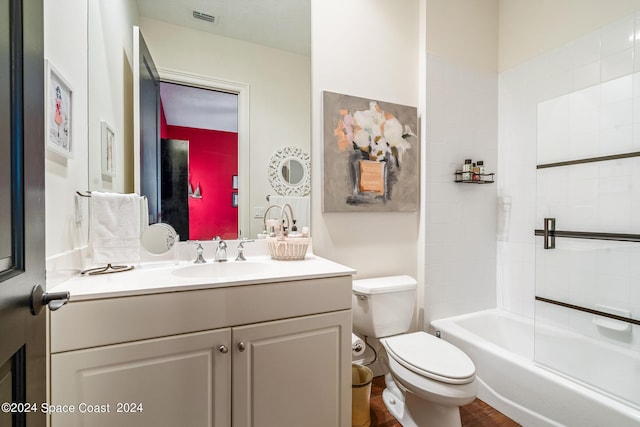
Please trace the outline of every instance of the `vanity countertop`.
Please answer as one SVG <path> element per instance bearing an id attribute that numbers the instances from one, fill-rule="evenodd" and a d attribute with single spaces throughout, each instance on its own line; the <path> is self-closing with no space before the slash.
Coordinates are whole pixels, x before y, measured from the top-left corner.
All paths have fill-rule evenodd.
<path id="1" fill-rule="evenodd" d="M 182 261 L 165 265 L 141 263 L 132 270 L 124 272 L 98 275 L 78 275 L 48 290 L 48 292 L 70 292 L 72 301 L 91 300 L 203 289 L 272 283 L 337 276 L 352 275 L 357 272 L 353 269 L 318 256 L 308 254 L 304 261 L 276 261 L 267 256 L 257 256 L 247 257 L 247 261 L 229 261 L 222 263 L 195 264 L 191 261 Z M 242 272 L 245 265 L 248 272 Z M 223 274 L 216 274 L 218 268 Z M 206 271 L 200 268 L 211 269 Z M 233 273 L 224 273 L 229 270 Z"/>

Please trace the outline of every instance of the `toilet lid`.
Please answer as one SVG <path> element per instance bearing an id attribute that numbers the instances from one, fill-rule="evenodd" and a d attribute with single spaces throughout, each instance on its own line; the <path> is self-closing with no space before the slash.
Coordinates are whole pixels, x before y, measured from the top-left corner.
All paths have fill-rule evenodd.
<path id="1" fill-rule="evenodd" d="M 471 382 L 475 375 L 475 366 L 470 358 L 461 350 L 449 343 L 424 332 L 416 332 L 387 338 L 382 340 L 389 355 L 406 368 L 416 373 L 435 380 L 451 384 L 465 384 Z"/>

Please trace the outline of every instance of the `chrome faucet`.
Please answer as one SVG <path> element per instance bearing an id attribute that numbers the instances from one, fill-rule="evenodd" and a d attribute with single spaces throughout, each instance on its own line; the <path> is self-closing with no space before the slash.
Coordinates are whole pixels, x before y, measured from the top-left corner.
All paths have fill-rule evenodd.
<path id="1" fill-rule="evenodd" d="M 234 261 L 246 261 L 246 259 L 244 256 L 243 252 L 244 246 L 242 246 L 246 243 L 253 242 L 253 240 L 248 240 L 250 239 L 242 238 L 244 239 L 240 239 L 238 244 L 237 251 L 237 256 Z"/>
<path id="2" fill-rule="evenodd" d="M 204 249 L 200 242 L 194 242 L 197 246 L 196 245 L 196 250 L 197 256 L 194 262 L 196 264 L 206 263 L 206 261 L 203 256 Z"/>
<path id="3" fill-rule="evenodd" d="M 220 236 L 215 236 L 214 241 L 218 241 L 218 245 L 216 249 L 214 262 L 222 262 L 227 261 L 227 245 L 225 241 L 220 238 Z"/>

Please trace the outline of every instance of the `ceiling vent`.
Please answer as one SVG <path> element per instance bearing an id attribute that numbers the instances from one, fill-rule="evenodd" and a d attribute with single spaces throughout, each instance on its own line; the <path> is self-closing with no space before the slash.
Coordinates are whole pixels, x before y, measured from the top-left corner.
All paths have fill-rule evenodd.
<path id="1" fill-rule="evenodd" d="M 192 14 L 193 18 L 203 20 L 212 23 L 217 23 L 217 20 L 215 16 L 207 14 L 202 12 L 196 11 L 194 10 Z"/>

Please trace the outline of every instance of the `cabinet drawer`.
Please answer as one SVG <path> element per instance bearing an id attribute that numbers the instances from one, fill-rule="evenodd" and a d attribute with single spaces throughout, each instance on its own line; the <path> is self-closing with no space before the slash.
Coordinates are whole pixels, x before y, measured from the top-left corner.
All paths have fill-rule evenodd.
<path id="1" fill-rule="evenodd" d="M 341 310 L 349 310 L 351 306 L 351 275 L 337 277 L 188 291 L 71 302 L 58 311 L 51 312 L 51 352 L 54 353 L 192 332 Z"/>

